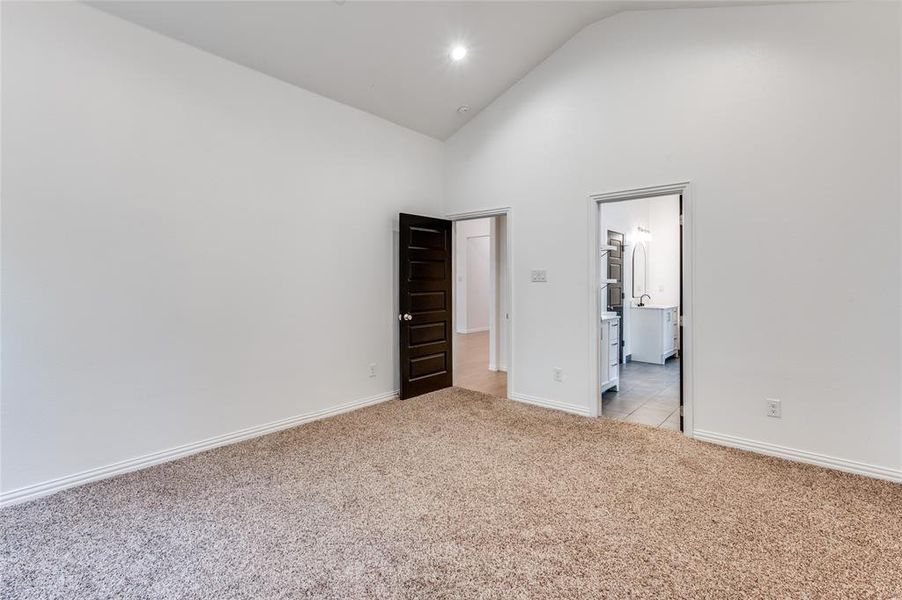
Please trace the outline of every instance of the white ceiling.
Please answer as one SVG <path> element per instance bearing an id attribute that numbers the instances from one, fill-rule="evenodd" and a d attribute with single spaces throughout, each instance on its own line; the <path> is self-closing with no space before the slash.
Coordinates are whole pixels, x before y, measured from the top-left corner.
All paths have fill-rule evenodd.
<path id="1" fill-rule="evenodd" d="M 260 1 L 201 1 L 116 0 L 88 2 L 94 7 L 248 67 L 434 137 L 445 139 L 586 25 L 626 9 L 673 8 L 692 6 L 713 6 L 714 2 L 656 1 L 504 1 L 498 2 Z M 459 42 L 469 47 L 469 55 L 458 64 L 448 58 L 450 46 Z M 463 115 L 456 110 L 465 103 L 471 109 Z"/>

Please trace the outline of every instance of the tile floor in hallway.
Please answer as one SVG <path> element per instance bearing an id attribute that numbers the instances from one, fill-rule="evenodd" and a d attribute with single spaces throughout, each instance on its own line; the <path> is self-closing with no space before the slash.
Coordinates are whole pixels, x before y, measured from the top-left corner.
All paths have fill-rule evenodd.
<path id="1" fill-rule="evenodd" d="M 624 421 L 637 423 L 679 431 L 679 403 L 680 381 L 679 358 L 669 358 L 664 366 L 633 361 L 621 365 L 619 391 L 608 390 L 602 394 L 602 416 Z"/>
<path id="2" fill-rule="evenodd" d="M 501 371 L 490 371 L 488 367 L 489 361 L 489 333 L 487 331 L 467 334 L 455 334 L 456 358 L 454 377 L 454 384 L 459 387 L 481 392 L 503 398 L 507 398 L 507 382 L 506 373 Z"/>

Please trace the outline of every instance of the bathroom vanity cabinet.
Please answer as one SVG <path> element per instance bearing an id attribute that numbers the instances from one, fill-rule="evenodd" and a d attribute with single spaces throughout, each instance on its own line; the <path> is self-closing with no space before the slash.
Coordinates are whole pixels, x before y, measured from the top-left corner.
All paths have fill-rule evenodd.
<path id="1" fill-rule="evenodd" d="M 642 307 L 636 306 L 630 307 L 631 327 L 631 354 L 634 361 L 660 364 L 664 364 L 667 358 L 677 354 L 679 350 L 679 340 L 678 307 L 673 305 L 647 305 Z"/>
<path id="2" fill-rule="evenodd" d="M 600 366 L 599 370 L 600 384 L 600 393 L 612 388 L 619 389 L 619 374 L 620 354 L 619 350 L 621 321 L 618 315 L 605 315 L 601 319 L 602 323 L 601 330 Z"/>

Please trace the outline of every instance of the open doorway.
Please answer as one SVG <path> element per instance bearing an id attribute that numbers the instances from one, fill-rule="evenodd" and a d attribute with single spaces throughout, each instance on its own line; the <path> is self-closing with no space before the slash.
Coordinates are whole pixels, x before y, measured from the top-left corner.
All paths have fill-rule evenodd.
<path id="1" fill-rule="evenodd" d="M 507 214 L 499 214 L 474 218 L 455 220 L 453 232 L 454 246 L 454 382 L 456 386 L 474 390 L 500 397 L 508 397 L 508 360 L 510 315 L 509 304 Z"/>
<path id="2" fill-rule="evenodd" d="M 665 429 L 682 430 L 683 378 L 681 321 L 682 309 L 682 194 L 636 196 L 599 203 L 598 213 L 597 278 L 598 397 L 600 413 L 606 417 Z"/>

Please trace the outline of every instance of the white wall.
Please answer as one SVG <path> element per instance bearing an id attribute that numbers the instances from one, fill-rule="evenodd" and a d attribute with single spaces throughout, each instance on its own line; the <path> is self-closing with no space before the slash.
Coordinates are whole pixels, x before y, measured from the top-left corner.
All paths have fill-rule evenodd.
<path id="1" fill-rule="evenodd" d="M 456 323 L 455 328 L 458 333 L 466 333 L 471 330 L 482 329 L 488 327 L 488 294 L 484 297 L 481 306 L 470 308 L 468 304 L 469 295 L 468 286 L 468 238 L 491 236 L 492 222 L 491 218 L 476 219 L 459 221 L 455 223 L 455 246 L 456 274 L 455 298 L 456 310 Z M 471 313 L 475 316 L 479 314 L 483 317 L 471 326 L 468 319 Z M 489 275 L 487 267 L 483 276 L 487 282 Z"/>
<path id="2" fill-rule="evenodd" d="M 467 238 L 467 332 L 487 331 L 489 326 L 490 296 L 491 289 L 489 272 L 490 268 L 490 235 Z"/>
<path id="3" fill-rule="evenodd" d="M 648 265 L 648 292 L 653 304 L 680 305 L 680 265 L 679 196 L 664 196 L 648 199 L 648 228 L 651 233 L 651 239 L 647 241 Z"/>
<path id="4" fill-rule="evenodd" d="M 2 490 L 6 491 L 232 431 L 396 390 L 396 213 L 440 214 L 442 144 L 432 139 L 217 58 L 77 3 L 5 3 L 3 7 L 2 170 Z M 377 363 L 377 377 L 368 377 L 368 363 Z"/>
<path id="5" fill-rule="evenodd" d="M 897 470 L 902 466 L 900 435 L 900 107 L 899 7 L 890 3 L 827 3 L 623 13 L 585 29 L 465 126 L 446 145 L 446 213 L 512 206 L 514 342 L 513 394 L 588 407 L 587 301 L 588 247 L 587 197 L 591 194 L 691 180 L 695 213 L 695 302 L 689 314 L 695 334 L 695 428 Z M 783 399 L 783 419 L 767 419 L 764 408 L 768 396 Z M 529 270 L 547 268 L 549 284 L 530 284 Z M 554 366 L 564 368 L 564 382 L 553 382 Z"/>

